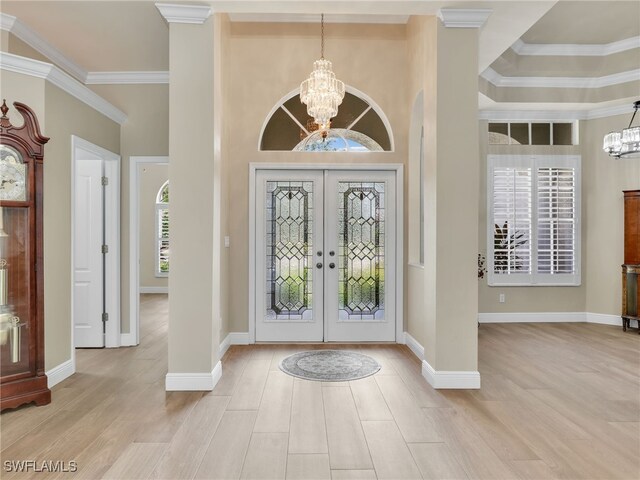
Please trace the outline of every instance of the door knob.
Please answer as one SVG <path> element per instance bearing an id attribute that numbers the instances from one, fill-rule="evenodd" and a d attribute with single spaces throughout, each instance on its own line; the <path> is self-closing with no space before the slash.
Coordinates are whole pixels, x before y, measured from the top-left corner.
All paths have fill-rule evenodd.
<path id="1" fill-rule="evenodd" d="M 320 269 L 322 268 L 323 264 L 320 262 L 319 261 L 316 265 L 317 268 Z"/>
<path id="2" fill-rule="evenodd" d="M 330 251 L 329 254 L 330 256 L 334 256 L 335 254 L 335 252 L 334 251 Z"/>
<path id="3" fill-rule="evenodd" d="M 332 269 L 336 268 L 335 267 L 335 262 L 334 264 L 333 262 L 329 264 L 329 268 Z"/>
<path id="4" fill-rule="evenodd" d="M 321 252 L 323 251 L 317 251 L 317 256 L 321 257 L 323 253 Z"/>

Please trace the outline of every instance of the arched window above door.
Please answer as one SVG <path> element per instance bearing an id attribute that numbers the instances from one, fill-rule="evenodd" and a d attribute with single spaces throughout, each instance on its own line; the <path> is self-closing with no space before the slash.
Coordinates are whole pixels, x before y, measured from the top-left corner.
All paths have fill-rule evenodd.
<path id="1" fill-rule="evenodd" d="M 324 139 L 314 130 L 318 128 L 306 111 L 306 106 L 301 103 L 298 89 L 292 91 L 275 105 L 265 121 L 260 136 L 259 149 L 263 151 L 275 150 L 280 151 L 394 151 L 393 137 L 389 122 L 383 111 L 370 97 L 347 85 L 345 97 L 339 108 L 337 116 L 331 120 L 331 129 L 328 137 Z"/>

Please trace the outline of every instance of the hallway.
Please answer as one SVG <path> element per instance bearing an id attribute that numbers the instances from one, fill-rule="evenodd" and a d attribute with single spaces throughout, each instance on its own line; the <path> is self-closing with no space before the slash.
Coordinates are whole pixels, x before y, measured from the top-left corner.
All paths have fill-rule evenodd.
<path id="1" fill-rule="evenodd" d="M 488 325 L 480 326 L 480 367 L 483 385 L 479 391 L 434 391 L 420 375 L 420 364 L 406 347 L 395 345 L 350 345 L 378 359 L 383 369 L 373 377 L 349 383 L 319 383 L 293 379 L 277 369 L 281 358 L 302 348 L 288 345 L 232 346 L 223 359 L 223 376 L 213 392 L 165 392 L 167 312 L 168 303 L 165 295 L 143 295 L 141 302 L 141 346 L 111 350 L 78 350 L 77 355 L 78 373 L 54 388 L 50 406 L 24 408 L 1 415 L 3 478 L 170 478 L 305 478 L 309 479 L 384 478 L 630 478 L 637 477 L 640 421 L 638 335 L 613 327 L 586 324 Z M 77 461 L 77 473 L 37 474 L 7 474 L 5 460 Z M 315 345 L 308 348 L 337 348 L 333 345 Z"/>

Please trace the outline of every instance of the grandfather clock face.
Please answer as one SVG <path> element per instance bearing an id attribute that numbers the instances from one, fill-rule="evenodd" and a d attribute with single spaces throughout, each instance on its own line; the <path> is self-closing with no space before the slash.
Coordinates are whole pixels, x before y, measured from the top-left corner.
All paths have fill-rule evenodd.
<path id="1" fill-rule="evenodd" d="M 0 200 L 11 201 L 27 201 L 27 187 L 26 182 L 27 174 L 26 170 L 27 166 L 23 162 L 22 157 L 19 152 L 8 146 L 0 144 Z"/>

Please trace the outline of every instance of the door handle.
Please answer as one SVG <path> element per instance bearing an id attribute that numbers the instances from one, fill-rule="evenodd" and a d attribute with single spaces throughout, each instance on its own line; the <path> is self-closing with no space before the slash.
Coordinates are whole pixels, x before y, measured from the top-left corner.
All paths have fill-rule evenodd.
<path id="1" fill-rule="evenodd" d="M 329 264 L 329 268 L 332 269 L 336 268 L 335 267 L 335 262 L 334 264 L 333 262 Z"/>
<path id="2" fill-rule="evenodd" d="M 330 251 L 329 254 L 330 256 L 334 256 L 335 254 L 335 252 L 334 251 Z"/>
<path id="3" fill-rule="evenodd" d="M 322 268 L 323 264 L 320 262 L 319 261 L 316 265 L 317 268 L 320 269 Z"/>
<path id="4" fill-rule="evenodd" d="M 323 252 L 319 250 L 318 252 L 317 250 L 317 256 L 320 257 L 322 256 Z"/>

